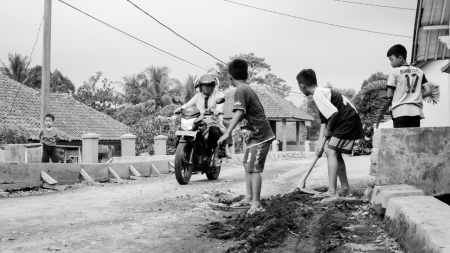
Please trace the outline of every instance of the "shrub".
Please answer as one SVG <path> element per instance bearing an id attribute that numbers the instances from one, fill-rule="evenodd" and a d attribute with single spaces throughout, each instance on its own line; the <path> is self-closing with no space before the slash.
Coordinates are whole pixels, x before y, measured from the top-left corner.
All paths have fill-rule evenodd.
<path id="1" fill-rule="evenodd" d="M 1 124 L 0 127 L 0 144 L 23 144 L 28 143 L 29 135 L 27 131 L 23 128 L 22 127 L 9 124 Z"/>

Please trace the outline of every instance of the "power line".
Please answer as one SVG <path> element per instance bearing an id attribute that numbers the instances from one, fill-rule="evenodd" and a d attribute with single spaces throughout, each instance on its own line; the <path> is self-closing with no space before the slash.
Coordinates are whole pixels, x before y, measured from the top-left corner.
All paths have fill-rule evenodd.
<path id="1" fill-rule="evenodd" d="M 225 64 L 227 64 L 226 63 L 209 53 L 193 43 L 170 28 L 162 23 L 154 17 L 145 11 L 135 4 L 129 0 L 125 0 L 127 1 L 138 9 L 144 13 L 148 16 L 155 20 L 155 21 L 169 30 L 173 33 L 187 42 L 197 48 L 201 51 L 207 54 L 216 60 Z"/>
<path id="2" fill-rule="evenodd" d="M 325 25 L 333 26 L 343 28 L 359 31 L 372 33 L 386 35 L 399 37 L 412 38 L 411 36 L 393 34 L 380 32 L 369 30 L 362 29 L 351 27 L 340 25 L 325 22 L 309 19 L 291 15 L 273 11 L 252 6 L 239 3 L 228 0 L 224 0 L 224 1 L 243 6 L 259 10 L 276 14 L 289 17 L 298 19 L 308 21 Z"/>
<path id="3" fill-rule="evenodd" d="M 15 105 L 15 102 L 20 91 L 25 82 L 28 79 L 29 75 L 22 81 L 13 99 L 13 101 L 9 112 L 8 113 L 2 120 L 3 121 L 9 117 Z M 30 55 L 30 59 L 27 64 L 25 68 L 25 72 L 27 70 L 33 58 L 32 58 L 36 44 L 37 44 L 40 32 L 44 18 L 44 14 L 43 16 L 40 23 L 37 35 L 36 34 L 36 39 L 34 44 Z M 30 72 L 29 74 L 31 74 Z"/>
<path id="4" fill-rule="evenodd" d="M 96 18 L 85 12 L 84 12 L 77 8 L 67 3 L 62 0 L 58 0 L 61 2 L 72 8 L 101 23 L 121 33 L 149 46 L 167 54 L 180 60 L 187 63 L 207 71 L 208 70 L 204 68 L 197 65 L 193 63 L 183 59 L 177 56 L 159 48 L 148 43 L 140 39 L 121 30 L 101 20 Z"/>
<path id="5" fill-rule="evenodd" d="M 415 11 L 417 9 L 409 8 L 400 7 L 390 6 L 380 5 L 372 4 L 357 2 L 349 1 L 339 0 L 335 0 L 333 1 L 342 2 L 354 4 L 366 5 L 371 6 L 387 8 L 400 9 L 407 10 L 411 10 Z"/>

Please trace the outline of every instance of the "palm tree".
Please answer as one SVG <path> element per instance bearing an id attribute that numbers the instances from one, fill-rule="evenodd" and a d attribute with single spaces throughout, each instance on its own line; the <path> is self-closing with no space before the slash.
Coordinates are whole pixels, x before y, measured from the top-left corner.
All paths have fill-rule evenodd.
<path id="1" fill-rule="evenodd" d="M 170 69 L 164 66 L 160 67 L 151 66 L 147 68 L 142 73 L 138 75 L 138 79 L 140 84 L 141 91 L 146 100 L 150 100 L 154 101 L 155 105 L 155 110 L 164 106 L 161 99 L 175 83 L 174 79 L 170 79 L 169 76 Z"/>
<path id="2" fill-rule="evenodd" d="M 185 89 L 184 102 L 186 103 L 196 94 L 195 89 L 195 85 L 198 81 L 198 80 L 197 76 L 195 76 L 189 75 L 186 79 L 185 84 L 184 91 Z"/>
<path id="3" fill-rule="evenodd" d="M 134 104 L 137 104 L 141 102 L 141 97 L 140 83 L 138 79 L 138 75 L 134 74 L 132 75 L 123 77 L 123 82 L 117 82 L 122 88 L 122 90 L 126 98 L 127 102 Z"/>
<path id="4" fill-rule="evenodd" d="M 1 61 L 0 61 L 3 67 L 0 68 L 0 71 L 7 76 L 12 79 L 18 82 L 22 83 L 27 77 L 27 69 L 30 61 L 29 60 L 27 56 L 23 57 L 22 58 L 21 54 L 15 53 L 14 55 L 10 53 L 9 55 L 8 53 L 8 58 L 9 66 L 5 66 L 7 65 Z"/>

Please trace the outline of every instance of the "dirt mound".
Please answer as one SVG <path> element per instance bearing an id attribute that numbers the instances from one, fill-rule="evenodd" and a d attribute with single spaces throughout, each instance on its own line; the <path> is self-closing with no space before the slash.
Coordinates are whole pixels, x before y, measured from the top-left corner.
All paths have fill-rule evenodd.
<path id="1" fill-rule="evenodd" d="M 241 213 L 236 217 L 224 222 L 213 222 L 209 224 L 208 228 L 211 237 L 219 239 L 228 240 L 232 239 L 238 241 L 238 245 L 230 248 L 225 252 L 256 252 L 262 249 L 274 248 L 283 243 L 289 233 L 300 233 L 307 219 L 313 215 L 314 209 L 312 206 L 313 199 L 308 195 L 298 192 L 282 195 L 278 195 L 269 199 L 262 200 L 262 204 L 266 211 L 249 216 L 246 216 L 246 212 Z"/>

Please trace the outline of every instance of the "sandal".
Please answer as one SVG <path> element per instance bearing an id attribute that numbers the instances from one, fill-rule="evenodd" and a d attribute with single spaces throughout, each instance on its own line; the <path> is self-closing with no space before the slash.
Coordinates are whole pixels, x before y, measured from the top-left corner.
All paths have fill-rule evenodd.
<path id="1" fill-rule="evenodd" d="M 312 196 L 312 198 L 326 198 L 335 197 L 339 197 L 339 195 L 335 194 L 337 195 L 331 195 L 327 192 L 322 192 L 324 193 L 319 193 Z"/>
<path id="2" fill-rule="evenodd" d="M 260 206 L 256 208 L 252 208 L 248 210 L 246 216 L 251 216 L 259 212 L 265 212 L 265 209 L 261 206 Z"/>
<path id="3" fill-rule="evenodd" d="M 344 190 L 340 189 L 338 192 L 338 195 L 343 197 L 346 196 L 352 196 L 351 190 Z"/>
<path id="4" fill-rule="evenodd" d="M 241 199 L 241 201 L 233 203 L 230 206 L 230 208 L 237 209 L 247 209 L 251 207 L 251 204 L 249 203 L 243 202 Z"/>

